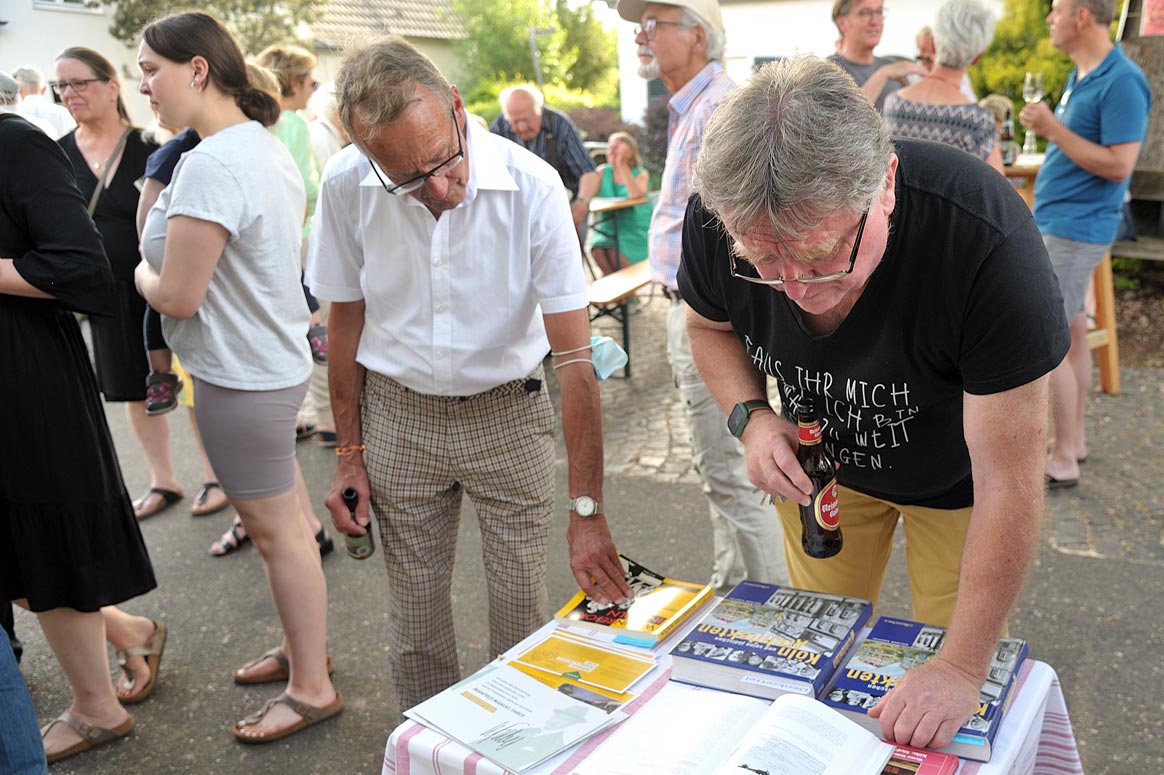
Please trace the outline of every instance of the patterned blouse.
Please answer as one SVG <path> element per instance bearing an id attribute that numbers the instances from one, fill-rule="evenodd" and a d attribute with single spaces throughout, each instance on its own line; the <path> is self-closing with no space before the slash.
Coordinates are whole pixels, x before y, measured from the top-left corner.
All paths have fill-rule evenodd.
<path id="1" fill-rule="evenodd" d="M 960 104 L 929 104 L 902 98 L 895 93 L 886 98 L 882 114 L 894 136 L 933 141 L 953 146 L 985 160 L 998 142 L 999 138 L 993 114 L 987 109 L 972 103 Z"/>

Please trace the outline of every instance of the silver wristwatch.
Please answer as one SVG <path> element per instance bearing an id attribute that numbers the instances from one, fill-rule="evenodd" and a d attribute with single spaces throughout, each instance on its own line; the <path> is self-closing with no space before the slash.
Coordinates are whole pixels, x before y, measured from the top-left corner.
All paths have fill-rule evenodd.
<path id="1" fill-rule="evenodd" d="M 602 506 L 600 502 L 586 495 L 582 495 L 574 498 L 570 502 L 570 510 L 582 517 L 592 517 L 602 512 Z"/>

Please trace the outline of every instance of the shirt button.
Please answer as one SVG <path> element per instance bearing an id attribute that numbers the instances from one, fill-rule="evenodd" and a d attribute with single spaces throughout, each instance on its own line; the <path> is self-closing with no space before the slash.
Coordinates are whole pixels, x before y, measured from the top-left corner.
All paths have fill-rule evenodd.
<path id="1" fill-rule="evenodd" d="M 441 305 L 436 308 L 436 312 L 442 314 L 446 312 L 447 312 L 448 308 L 446 305 Z"/>
<path id="2" fill-rule="evenodd" d="M 437 350 L 435 354 L 435 358 L 438 360 L 443 360 L 445 356 L 445 351 L 441 350 Z"/>

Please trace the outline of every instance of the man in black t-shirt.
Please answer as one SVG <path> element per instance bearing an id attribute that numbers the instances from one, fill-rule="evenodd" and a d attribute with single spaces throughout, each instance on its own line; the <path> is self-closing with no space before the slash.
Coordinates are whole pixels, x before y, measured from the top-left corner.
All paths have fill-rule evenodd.
<path id="1" fill-rule="evenodd" d="M 1057 286 L 1031 213 L 1002 177 L 969 154 L 938 144 L 903 140 L 894 145 L 886 127 L 868 100 L 839 67 L 807 56 L 767 65 L 727 98 L 710 121 L 695 170 L 696 190 L 687 210 L 678 287 L 689 306 L 688 328 L 697 365 L 745 448 L 750 480 L 763 490 L 791 500 L 778 506 L 793 586 L 877 600 L 899 515 L 904 521 L 915 619 L 951 628 L 941 656 L 908 673 L 873 712 L 887 738 L 917 746 L 944 746 L 974 710 L 993 652 L 1036 549 L 1042 512 L 1048 376 L 1070 344 Z M 798 504 L 810 505 L 811 483 L 796 461 L 796 410 L 809 397 L 821 413 L 824 442 L 837 460 L 844 548 L 830 560 L 808 559 L 798 546 Z M 762 407 L 766 374 L 780 380 L 783 418 Z"/>

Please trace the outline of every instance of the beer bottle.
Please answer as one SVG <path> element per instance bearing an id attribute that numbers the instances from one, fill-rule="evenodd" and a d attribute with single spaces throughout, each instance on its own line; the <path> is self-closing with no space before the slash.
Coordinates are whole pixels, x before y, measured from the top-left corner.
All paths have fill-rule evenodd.
<path id="1" fill-rule="evenodd" d="M 805 553 L 810 557 L 823 559 L 836 555 L 842 548 L 843 538 L 839 523 L 838 495 L 835 463 L 822 444 L 822 433 L 818 416 L 812 398 L 805 396 L 802 400 L 797 414 L 799 446 L 796 457 L 813 485 L 810 506 L 799 506 L 802 528 L 802 545 Z"/>
<path id="2" fill-rule="evenodd" d="M 1008 109 L 1000 131 L 1000 150 L 1002 162 L 1005 166 L 1009 166 L 1015 163 L 1018 153 L 1018 146 L 1015 141 L 1014 136 L 1014 123 L 1012 115 L 1012 111 Z"/>
<path id="3" fill-rule="evenodd" d="M 347 552 L 352 558 L 361 560 L 370 557 L 374 552 L 374 543 L 371 522 L 365 527 L 366 533 L 360 536 L 354 536 L 344 535 L 345 547 Z M 354 522 L 359 498 L 356 488 L 348 487 L 341 492 L 341 496 Z"/>

